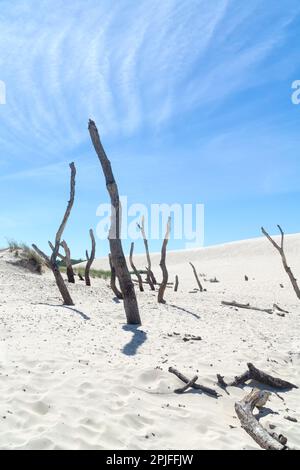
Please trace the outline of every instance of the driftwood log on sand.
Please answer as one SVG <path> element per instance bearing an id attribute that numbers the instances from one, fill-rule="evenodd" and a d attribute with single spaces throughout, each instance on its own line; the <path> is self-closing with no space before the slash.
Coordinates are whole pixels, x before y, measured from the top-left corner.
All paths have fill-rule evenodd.
<path id="1" fill-rule="evenodd" d="M 245 396 L 241 401 L 235 403 L 235 411 L 241 423 L 242 428 L 250 435 L 261 448 L 268 450 L 283 450 L 288 449 L 286 445 L 287 441 L 286 437 L 282 435 L 278 435 L 275 433 L 269 433 L 260 423 L 253 414 L 254 408 L 257 407 L 259 408 L 265 405 L 269 397 L 269 392 L 257 389 L 253 389 L 250 393 Z"/>
<path id="2" fill-rule="evenodd" d="M 284 389 L 288 390 L 294 388 L 298 388 L 298 386 L 294 384 L 289 382 L 273 376 L 257 368 L 251 363 L 247 363 L 248 370 L 239 376 L 236 376 L 232 382 L 228 383 L 224 382 L 224 377 L 219 374 L 217 374 L 218 383 L 221 388 L 225 389 L 229 386 L 238 386 L 243 384 L 249 380 L 254 380 L 268 386 L 278 389 Z"/>
<path id="3" fill-rule="evenodd" d="M 183 393 L 186 389 L 190 387 L 197 390 L 201 390 L 202 392 L 217 398 L 220 396 L 217 391 L 211 388 L 195 383 L 198 378 L 196 375 L 193 379 L 189 379 L 173 367 L 169 367 L 168 371 L 173 374 L 177 376 L 180 380 L 184 382 L 189 387 L 184 387 L 180 389 L 173 390 L 177 393 Z"/>

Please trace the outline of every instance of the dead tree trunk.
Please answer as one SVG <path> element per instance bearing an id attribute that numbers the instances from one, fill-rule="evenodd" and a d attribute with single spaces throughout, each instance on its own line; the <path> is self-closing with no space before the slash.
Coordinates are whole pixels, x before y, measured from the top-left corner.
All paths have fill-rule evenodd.
<path id="1" fill-rule="evenodd" d="M 117 298 L 123 300 L 123 296 L 121 292 L 119 290 L 116 285 L 116 274 L 115 269 L 112 262 L 111 254 L 109 254 L 109 263 L 111 272 L 110 285 L 111 288 Z"/>
<path id="2" fill-rule="evenodd" d="M 121 209 L 120 204 L 118 189 L 112 170 L 111 165 L 103 148 L 97 128 L 94 122 L 90 119 L 88 127 L 92 142 L 99 159 L 106 181 L 106 186 L 110 197 L 113 210 L 109 238 L 112 261 L 119 281 L 124 301 L 124 307 L 128 324 L 141 324 L 138 305 L 133 283 L 129 272 L 124 254 L 120 237 L 120 226 L 121 220 L 120 213 Z"/>
<path id="3" fill-rule="evenodd" d="M 52 251 L 51 257 L 49 257 L 44 253 L 34 244 L 32 246 L 39 255 L 45 260 L 48 267 L 50 267 L 53 273 L 59 290 L 62 296 L 65 305 L 74 305 L 73 301 L 70 295 L 67 287 L 59 270 L 57 262 L 57 258 L 59 254 L 59 249 L 61 242 L 61 238 L 72 209 L 74 201 L 75 193 L 75 183 L 76 169 L 73 161 L 70 165 L 71 172 L 70 187 L 70 196 L 64 216 L 60 226 L 56 234 L 54 247 Z"/>
<path id="4" fill-rule="evenodd" d="M 137 224 L 137 225 L 140 230 L 142 234 L 143 239 L 146 253 L 148 267 L 147 265 L 147 276 L 148 280 L 150 277 L 150 281 L 149 284 L 151 288 L 151 290 L 155 290 L 156 289 L 152 289 L 151 284 L 156 285 L 157 283 L 156 279 L 152 271 L 151 266 L 151 260 L 149 252 L 148 241 L 146 237 L 145 229 L 144 224 L 144 217 L 143 215 L 141 222 L 141 224 Z"/>
<path id="5" fill-rule="evenodd" d="M 133 258 L 134 242 L 132 242 L 131 245 L 130 254 L 129 259 L 131 267 L 135 274 L 137 278 L 139 286 L 140 291 L 143 292 L 144 290 L 143 285 L 142 278 L 140 274 L 136 268 L 133 262 Z"/>
<path id="6" fill-rule="evenodd" d="M 155 287 L 152 280 L 152 276 L 151 275 L 148 267 L 145 267 L 147 273 L 146 277 L 146 281 L 149 285 L 151 290 L 154 291 L 155 291 Z"/>
<path id="7" fill-rule="evenodd" d="M 57 257 L 63 261 L 65 263 L 67 276 L 69 284 L 70 283 L 75 283 L 75 278 L 73 269 L 71 261 L 70 251 L 68 246 L 66 242 L 62 241 L 60 245 L 64 248 L 65 254 L 65 256 L 61 255 L 63 254 L 58 253 Z M 52 251 L 54 250 L 54 247 L 50 240 L 48 243 Z"/>
<path id="8" fill-rule="evenodd" d="M 63 248 L 65 252 L 65 258 L 66 270 L 69 284 L 70 283 L 75 283 L 74 271 L 73 270 L 71 259 L 70 250 L 65 240 L 64 239 L 61 243 L 61 245 Z"/>
<path id="9" fill-rule="evenodd" d="M 179 283 L 178 276 L 177 274 L 175 277 L 175 280 L 174 291 L 177 292 Z"/>
<path id="10" fill-rule="evenodd" d="M 168 279 L 168 272 L 167 270 L 165 260 L 166 262 L 166 250 L 170 234 L 171 226 L 171 217 L 169 217 L 168 220 L 167 224 L 167 228 L 164 240 L 162 245 L 160 266 L 163 274 L 162 284 L 161 282 L 158 293 L 158 302 L 161 303 L 165 303 L 164 297 L 164 293 L 167 285 Z"/>
<path id="11" fill-rule="evenodd" d="M 281 257 L 283 266 L 285 270 L 288 275 L 294 290 L 299 300 L 300 298 L 300 289 L 298 285 L 297 281 L 292 272 L 290 267 L 288 266 L 286 258 L 284 251 L 284 233 L 282 229 L 278 224 L 277 226 L 281 234 L 281 241 L 280 245 L 275 242 L 271 237 L 265 230 L 262 226 L 261 228 L 262 232 L 268 239 L 276 249 L 279 253 Z"/>
<path id="12" fill-rule="evenodd" d="M 282 444 L 282 440 L 280 436 L 276 438 L 267 431 L 254 416 L 253 413 L 255 406 L 260 407 L 264 405 L 268 399 L 269 393 L 265 391 L 257 389 L 253 389 L 250 393 L 245 396 L 241 401 L 235 403 L 235 410 L 243 428 L 255 441 L 262 448 L 268 450 L 282 450 L 286 449 L 286 445 Z"/>
<path id="13" fill-rule="evenodd" d="M 95 255 L 96 245 L 93 231 L 91 228 L 89 232 L 90 236 L 92 245 L 91 253 L 90 257 L 87 250 L 86 251 L 86 255 L 87 261 L 85 269 L 85 282 L 87 286 L 90 286 L 91 285 L 90 276 L 90 274 L 89 276 L 91 266 L 95 258 Z"/>
<path id="14" fill-rule="evenodd" d="M 194 274 L 195 277 L 200 291 L 201 293 L 203 290 L 203 288 L 200 281 L 198 276 L 194 265 L 190 262 L 189 264 L 190 264 L 193 270 Z"/>

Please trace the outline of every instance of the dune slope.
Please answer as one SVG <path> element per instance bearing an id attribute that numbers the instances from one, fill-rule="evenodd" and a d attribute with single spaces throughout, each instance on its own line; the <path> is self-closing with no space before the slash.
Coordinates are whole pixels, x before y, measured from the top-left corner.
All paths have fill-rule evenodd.
<path id="1" fill-rule="evenodd" d="M 11 264 L 13 257 L 6 251 L 0 252 L 0 449 L 257 449 L 257 445 L 241 428 L 234 411 L 234 402 L 251 389 L 249 385 L 243 389 L 231 387 L 227 396 L 220 388 L 221 397 L 217 399 L 190 391 L 181 396 L 173 393 L 182 383 L 167 370 L 171 365 L 190 377 L 198 373 L 200 383 L 216 388 L 216 374 L 220 373 L 229 379 L 244 371 L 249 360 L 267 372 L 300 385 L 300 301 L 296 298 L 277 253 L 266 239 L 260 238 L 190 251 L 167 253 L 170 281 L 179 275 L 179 289 L 176 294 L 171 287 L 166 292 L 167 305 L 157 305 L 155 294 L 146 287 L 144 293 L 137 293 L 143 325 L 139 328 L 126 326 L 122 303 L 113 298 L 107 280 L 95 279 L 89 289 L 80 281 L 69 287 L 77 305 L 71 308 L 63 307 L 51 273 L 36 275 Z M 275 425 L 277 432 L 287 435 L 291 447 L 300 447 L 300 390 L 279 393 L 283 400 L 273 393 L 260 421 L 264 426 Z M 300 278 L 300 234 L 286 236 L 286 255 L 296 277 Z M 289 312 L 284 317 L 253 310 L 238 309 L 221 305 L 222 300 L 233 300 L 268 309 L 275 303 Z M 189 262 L 193 261 L 207 292 L 192 292 L 196 285 Z M 159 255 L 152 256 L 156 276 L 160 279 Z M 135 256 L 136 264 L 142 269 L 145 265 L 145 256 Z M 201 341 L 184 341 L 185 336 L 192 335 L 201 336 Z M 96 260 L 95 267 L 107 268 L 106 260 Z M 295 424 L 283 418 L 289 414 L 299 419 Z M 208 281 L 215 277 L 220 282 L 214 283 Z"/>

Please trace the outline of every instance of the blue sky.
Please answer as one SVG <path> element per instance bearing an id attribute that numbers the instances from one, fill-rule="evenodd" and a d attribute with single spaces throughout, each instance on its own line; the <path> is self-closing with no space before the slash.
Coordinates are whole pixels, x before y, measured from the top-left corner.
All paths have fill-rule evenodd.
<path id="1" fill-rule="evenodd" d="M 108 199 L 99 163 L 90 142 L 87 127 L 88 117 L 95 120 L 113 167 L 121 194 L 128 196 L 129 203 L 205 203 L 205 245 L 259 236 L 262 223 L 273 233 L 279 222 L 287 232 L 300 232 L 300 105 L 291 104 L 292 82 L 300 78 L 299 36 L 300 32 L 300 1 L 252 0 L 248 3 L 237 0 L 109 0 L 50 0 L 0 0 L 0 78 L 6 85 L 6 105 L 0 105 L 0 245 L 5 245 L 6 237 L 37 244 L 46 250 L 48 238 L 53 239 L 68 199 L 69 172 L 68 163 L 75 160 L 78 172 L 76 201 L 65 235 L 75 257 L 84 256 L 85 249 L 89 244 L 88 229 L 97 225 L 96 207 Z M 108 241 L 98 241 L 98 256 L 107 254 Z M 184 248 L 185 241 L 170 240 L 170 249 Z M 150 249 L 157 251 L 162 243 L 154 240 Z M 142 244 L 138 243 L 136 249 L 142 252 Z"/>

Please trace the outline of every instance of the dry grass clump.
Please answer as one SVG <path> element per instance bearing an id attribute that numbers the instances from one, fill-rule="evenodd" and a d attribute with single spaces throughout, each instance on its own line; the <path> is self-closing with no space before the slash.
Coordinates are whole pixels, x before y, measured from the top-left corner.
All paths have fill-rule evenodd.
<path id="1" fill-rule="evenodd" d="M 14 254 L 15 258 L 19 258 L 14 264 L 39 274 L 42 274 L 43 269 L 44 265 L 44 262 L 40 256 L 32 249 L 28 245 L 24 243 L 20 243 L 12 239 L 7 239 L 8 247 L 10 252 Z"/>

